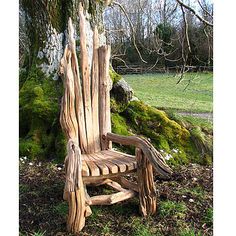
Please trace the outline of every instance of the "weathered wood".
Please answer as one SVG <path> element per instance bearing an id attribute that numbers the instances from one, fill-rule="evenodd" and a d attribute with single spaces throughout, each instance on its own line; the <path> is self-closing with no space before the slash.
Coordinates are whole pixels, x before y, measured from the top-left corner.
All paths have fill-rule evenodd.
<path id="1" fill-rule="evenodd" d="M 77 71 L 75 75 L 76 68 L 74 63 L 76 62 L 74 52 L 75 54 L 75 42 L 73 39 L 73 33 L 74 31 L 71 20 L 69 20 L 68 28 L 69 36 L 69 45 L 66 46 L 63 57 L 61 61 L 60 68 L 61 75 L 63 79 L 64 87 L 64 95 L 62 99 L 61 111 L 60 116 L 60 122 L 64 132 L 65 132 L 68 141 L 67 148 L 67 155 L 65 159 L 66 179 L 65 187 L 64 192 L 64 198 L 68 200 L 69 206 L 69 212 L 67 222 L 67 228 L 70 232 L 77 233 L 82 230 L 85 224 L 85 216 L 90 214 L 91 210 L 85 202 L 85 196 L 82 178 L 82 168 L 81 151 L 79 147 L 78 122 L 76 114 L 76 108 L 75 85 L 75 81 L 78 75 Z"/>
<path id="2" fill-rule="evenodd" d="M 122 161 L 122 163 L 123 163 L 127 166 L 127 170 L 131 170 L 136 168 L 137 166 L 136 160 L 135 157 L 127 154 L 122 153 L 112 150 L 105 150 L 107 151 L 102 151 L 106 153 L 106 155 L 111 155 L 109 156 L 113 157 L 118 160 Z"/>
<path id="3" fill-rule="evenodd" d="M 116 178 L 122 175 L 127 174 L 134 173 L 137 171 L 135 170 L 130 170 L 132 171 L 127 171 L 124 173 L 119 172 L 117 173 L 111 174 L 104 176 L 100 175 L 102 176 L 84 176 L 83 179 L 83 183 L 87 185 L 93 184 L 95 181 L 95 183 L 100 182 L 105 179 L 109 178 L 110 179 Z"/>
<path id="4" fill-rule="evenodd" d="M 78 139 L 82 153 L 86 152 L 87 148 L 87 144 L 86 133 L 84 115 L 84 106 L 82 100 L 82 90 L 80 80 L 80 76 L 78 64 L 78 60 L 76 54 L 76 45 L 74 37 L 74 30 L 71 19 L 70 18 L 68 22 L 69 42 L 68 47 L 69 47 L 71 54 L 71 68 L 73 73 L 74 83 L 75 106 L 75 109 L 76 117 L 78 121 L 77 123 L 78 127 Z"/>
<path id="5" fill-rule="evenodd" d="M 92 90 L 91 94 L 92 110 L 93 133 L 94 141 L 94 151 L 97 152 L 101 150 L 100 143 L 100 139 L 99 120 L 99 99 L 98 101 L 99 95 L 99 69 L 98 50 L 99 45 L 98 38 L 98 31 L 96 26 L 94 27 L 93 40 L 93 50 L 92 69 Z"/>
<path id="6" fill-rule="evenodd" d="M 135 192 L 131 190 L 126 190 L 128 191 L 124 191 L 108 195 L 103 195 L 95 196 L 91 197 L 91 205 L 109 205 L 122 201 L 126 200 L 135 196 L 136 194 Z"/>
<path id="7" fill-rule="evenodd" d="M 119 183 L 115 181 L 110 181 L 112 182 L 107 182 L 106 184 L 111 187 L 118 191 L 122 192 L 126 192 L 128 189 L 123 188 Z"/>
<path id="8" fill-rule="evenodd" d="M 108 153 L 101 152 L 100 154 L 99 152 L 99 157 L 105 161 L 112 163 L 112 164 L 117 166 L 118 167 L 118 171 L 121 172 L 125 172 L 127 169 L 127 167 L 123 161 L 116 159 L 116 158 L 109 155 L 106 154 Z"/>
<path id="9" fill-rule="evenodd" d="M 99 67 L 99 88 L 100 90 L 99 97 L 100 95 L 99 114 L 100 134 L 101 138 L 101 149 L 103 150 L 110 149 L 111 147 L 111 142 L 105 139 L 102 139 L 102 136 L 107 134 L 107 132 L 111 132 L 110 108 L 110 97 L 109 90 L 110 92 L 109 81 L 110 77 L 109 76 L 109 68 L 110 50 L 110 46 L 101 46 L 98 50 L 99 62 L 100 60 Z"/>
<path id="10" fill-rule="evenodd" d="M 92 154 L 96 157 L 100 159 L 98 160 L 101 160 L 108 168 L 110 173 L 115 174 L 119 172 L 119 169 L 117 165 L 113 165 L 115 164 L 107 159 L 104 160 L 102 157 L 104 156 L 100 153 L 94 153 L 96 154 Z"/>
<path id="11" fill-rule="evenodd" d="M 130 189 L 136 192 L 139 192 L 138 185 L 137 183 L 134 183 L 128 180 L 122 176 L 118 176 L 120 177 L 114 178 L 121 186 L 125 188 Z"/>
<path id="12" fill-rule="evenodd" d="M 62 99 L 60 119 L 61 125 L 67 137 L 67 155 L 65 159 L 66 179 L 64 191 L 64 198 L 69 202 L 69 212 L 67 222 L 68 231 L 76 234 L 81 231 L 85 224 L 85 218 L 91 214 L 90 205 L 110 205 L 133 197 L 139 192 L 140 210 L 144 216 L 156 213 L 156 199 L 152 165 L 157 173 L 163 177 L 169 177 L 171 170 L 166 164 L 164 159 L 158 151 L 146 140 L 137 136 L 129 137 L 117 135 L 111 133 L 110 109 L 110 87 L 109 68 L 110 46 L 99 46 L 96 26 L 94 29 L 93 44 L 93 49 L 92 72 L 90 73 L 87 48 L 86 44 L 85 19 L 81 2 L 79 6 L 80 24 L 80 43 L 81 53 L 80 62 L 82 74 L 82 85 L 80 78 L 78 62 L 75 49 L 74 30 L 71 20 L 68 21 L 69 42 L 65 49 L 64 54 L 61 60 L 60 70 L 63 80 L 65 91 Z M 86 188 L 86 184 L 98 185 L 105 184 L 120 192 L 112 194 L 89 197 Z M 132 145 L 136 146 L 136 156 L 137 157 L 112 150 L 111 141 L 126 145 Z M 137 170 L 138 179 L 137 184 L 127 180 L 123 176 L 129 173 L 133 173 Z"/>
<path id="13" fill-rule="evenodd" d="M 85 20 L 85 16 L 84 16 L 82 3 L 80 1 L 79 8 L 80 28 L 80 50 L 81 48 L 80 57 L 80 63 L 82 74 L 82 81 L 83 95 L 85 119 L 86 134 L 88 147 L 87 145 L 87 153 L 91 153 L 95 151 L 94 148 L 93 126 L 92 120 L 91 105 L 91 87 L 90 89 L 91 84 L 90 77 L 90 73 L 88 59 L 88 54 L 86 44 Z"/>
<path id="14" fill-rule="evenodd" d="M 155 214 L 156 210 L 156 193 L 153 176 L 153 171 L 151 163 L 149 161 L 144 155 L 141 149 L 140 148 L 136 148 L 136 155 L 138 167 L 137 169 L 138 183 L 139 192 L 140 210 L 143 216 L 151 215 Z"/>
<path id="15" fill-rule="evenodd" d="M 109 174 L 109 169 L 104 163 L 101 159 L 97 158 L 94 154 L 89 154 L 85 155 L 88 156 L 88 160 L 89 159 L 95 163 L 98 167 L 100 171 L 101 176 L 102 175 L 106 175 Z"/>
<path id="16" fill-rule="evenodd" d="M 152 144 L 145 139 L 137 136 L 124 136 L 111 133 L 107 133 L 107 135 L 103 135 L 103 139 L 122 144 L 123 145 L 132 145 L 137 147 L 141 149 L 143 152 L 145 156 L 150 162 L 156 171 L 158 175 L 159 175 L 163 178 L 169 178 L 172 172 L 172 171 L 165 161 L 161 154 L 154 148 Z"/>

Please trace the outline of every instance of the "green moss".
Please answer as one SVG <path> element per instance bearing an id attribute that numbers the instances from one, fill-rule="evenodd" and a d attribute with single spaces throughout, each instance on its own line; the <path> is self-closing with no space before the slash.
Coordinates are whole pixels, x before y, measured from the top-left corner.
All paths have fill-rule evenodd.
<path id="1" fill-rule="evenodd" d="M 44 75 L 40 69 L 33 67 L 28 73 L 20 77 L 20 83 L 22 80 L 22 85 L 20 89 L 19 96 L 20 140 L 19 149 L 20 155 L 28 156 L 30 158 L 46 158 L 58 156 L 61 160 L 63 154 L 64 159 L 65 149 L 65 139 L 61 133 L 61 129 L 59 125 L 60 99 L 62 95 L 62 85 L 60 81 L 55 81 Z"/>
<path id="2" fill-rule="evenodd" d="M 112 130 L 112 132 L 122 135 L 126 135 L 125 136 L 131 135 L 131 132 L 130 132 L 125 120 L 125 118 L 124 118 L 118 114 L 117 113 L 113 114 L 112 112 L 111 116 Z"/>
<path id="3" fill-rule="evenodd" d="M 120 113 L 124 111 L 127 107 L 127 104 L 126 104 L 116 101 L 114 97 L 111 97 L 110 102 L 110 106 L 111 112 L 116 113 Z"/>
<path id="4" fill-rule="evenodd" d="M 117 83 L 122 77 L 112 69 L 110 69 L 109 72 L 110 77 L 112 80 L 113 84 Z"/>
<path id="5" fill-rule="evenodd" d="M 39 144 L 35 142 L 31 139 L 27 140 L 28 139 L 23 139 L 21 138 L 19 142 L 19 152 L 20 156 L 29 156 L 33 158 L 35 158 L 39 156 L 42 156 L 43 152 L 43 151 Z"/>
<path id="6" fill-rule="evenodd" d="M 126 136 L 134 135 L 133 134 L 130 128 L 127 124 L 125 118 L 121 116 L 117 113 L 111 113 L 111 118 L 112 132 L 118 134 Z M 122 151 L 124 151 L 130 154 L 134 154 L 134 152 L 135 148 L 132 146 L 123 146 L 118 144 L 114 144 L 116 145 L 112 145 Z"/>
<path id="7" fill-rule="evenodd" d="M 168 118 L 165 112 L 159 110 L 153 107 L 147 105 L 140 101 L 133 101 L 128 104 L 127 109 L 120 114 L 126 118 L 127 123 L 136 134 L 143 135 L 151 139 L 151 141 L 157 149 L 161 149 L 172 156 L 168 162 L 175 165 L 180 164 L 187 164 L 194 158 L 198 155 L 197 151 L 191 139 L 191 134 L 187 129 L 176 122 Z M 172 153 L 171 150 L 173 149 L 177 149 L 180 151 L 177 153 Z"/>

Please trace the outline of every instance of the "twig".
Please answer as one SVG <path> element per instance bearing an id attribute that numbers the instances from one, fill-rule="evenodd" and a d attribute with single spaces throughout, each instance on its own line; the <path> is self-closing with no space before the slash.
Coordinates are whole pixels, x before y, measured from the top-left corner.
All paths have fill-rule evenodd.
<path id="1" fill-rule="evenodd" d="M 146 63 L 148 62 L 143 59 L 141 54 L 136 44 L 135 35 L 135 33 L 133 25 L 124 7 L 124 5 L 123 7 L 120 3 L 113 1 L 112 4 L 119 6 L 122 11 L 125 15 L 130 25 L 132 32 L 133 43 L 136 50 L 142 62 Z"/>
<path id="2" fill-rule="evenodd" d="M 176 0 L 180 5 L 187 9 L 191 12 L 202 22 L 211 27 L 213 27 L 213 24 L 209 22 L 200 16 L 194 9 L 189 6 L 185 4 L 180 0 Z"/>

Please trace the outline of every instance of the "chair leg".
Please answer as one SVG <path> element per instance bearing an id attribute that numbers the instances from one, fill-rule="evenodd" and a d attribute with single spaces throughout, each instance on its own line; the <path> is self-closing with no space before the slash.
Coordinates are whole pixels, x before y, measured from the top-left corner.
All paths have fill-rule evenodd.
<path id="1" fill-rule="evenodd" d="M 69 212 L 67 220 L 67 230 L 70 232 L 74 233 L 78 233 L 82 230 L 85 225 L 85 217 L 89 216 L 92 212 L 90 207 L 86 202 L 86 192 L 84 187 L 82 183 L 81 182 L 80 188 L 77 190 L 73 192 L 68 192 L 67 191 L 66 196 L 69 206 Z"/>
<path id="2" fill-rule="evenodd" d="M 156 192 L 154 182 L 153 173 L 153 169 L 151 164 L 148 160 L 144 155 L 141 149 L 137 148 L 136 147 L 137 168 L 138 185 L 139 191 L 140 211 L 140 212 L 143 216 L 152 215 L 156 213 Z"/>

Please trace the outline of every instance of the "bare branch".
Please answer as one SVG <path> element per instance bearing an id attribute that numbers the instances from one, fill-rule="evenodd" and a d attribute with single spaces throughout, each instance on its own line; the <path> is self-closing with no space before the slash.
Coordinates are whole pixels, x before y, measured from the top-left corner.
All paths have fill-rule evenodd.
<path id="1" fill-rule="evenodd" d="M 183 18 L 185 26 L 185 33 L 188 49 L 190 53 L 191 51 L 191 49 L 189 40 L 188 29 L 188 25 L 186 17 L 186 14 L 184 9 L 182 5 L 181 4 L 181 9 L 183 16 Z"/>
<path id="2" fill-rule="evenodd" d="M 122 11 L 125 15 L 130 25 L 132 32 L 133 43 L 136 50 L 142 62 L 146 63 L 148 62 L 143 59 L 141 54 L 136 44 L 135 35 L 135 33 L 133 25 L 124 7 L 124 5 L 123 7 L 120 3 L 113 1 L 112 4 L 119 6 Z"/>
<path id="3" fill-rule="evenodd" d="M 208 12 L 206 8 L 204 8 L 201 2 L 199 1 L 201 0 L 198 0 L 198 3 L 203 11 L 209 16 L 212 18 L 213 18 L 213 15 L 209 12 Z"/>
<path id="4" fill-rule="evenodd" d="M 211 27 L 213 27 L 213 24 L 209 22 L 203 18 L 192 8 L 184 3 L 180 0 L 176 0 L 179 4 L 191 12 L 202 22 Z"/>

